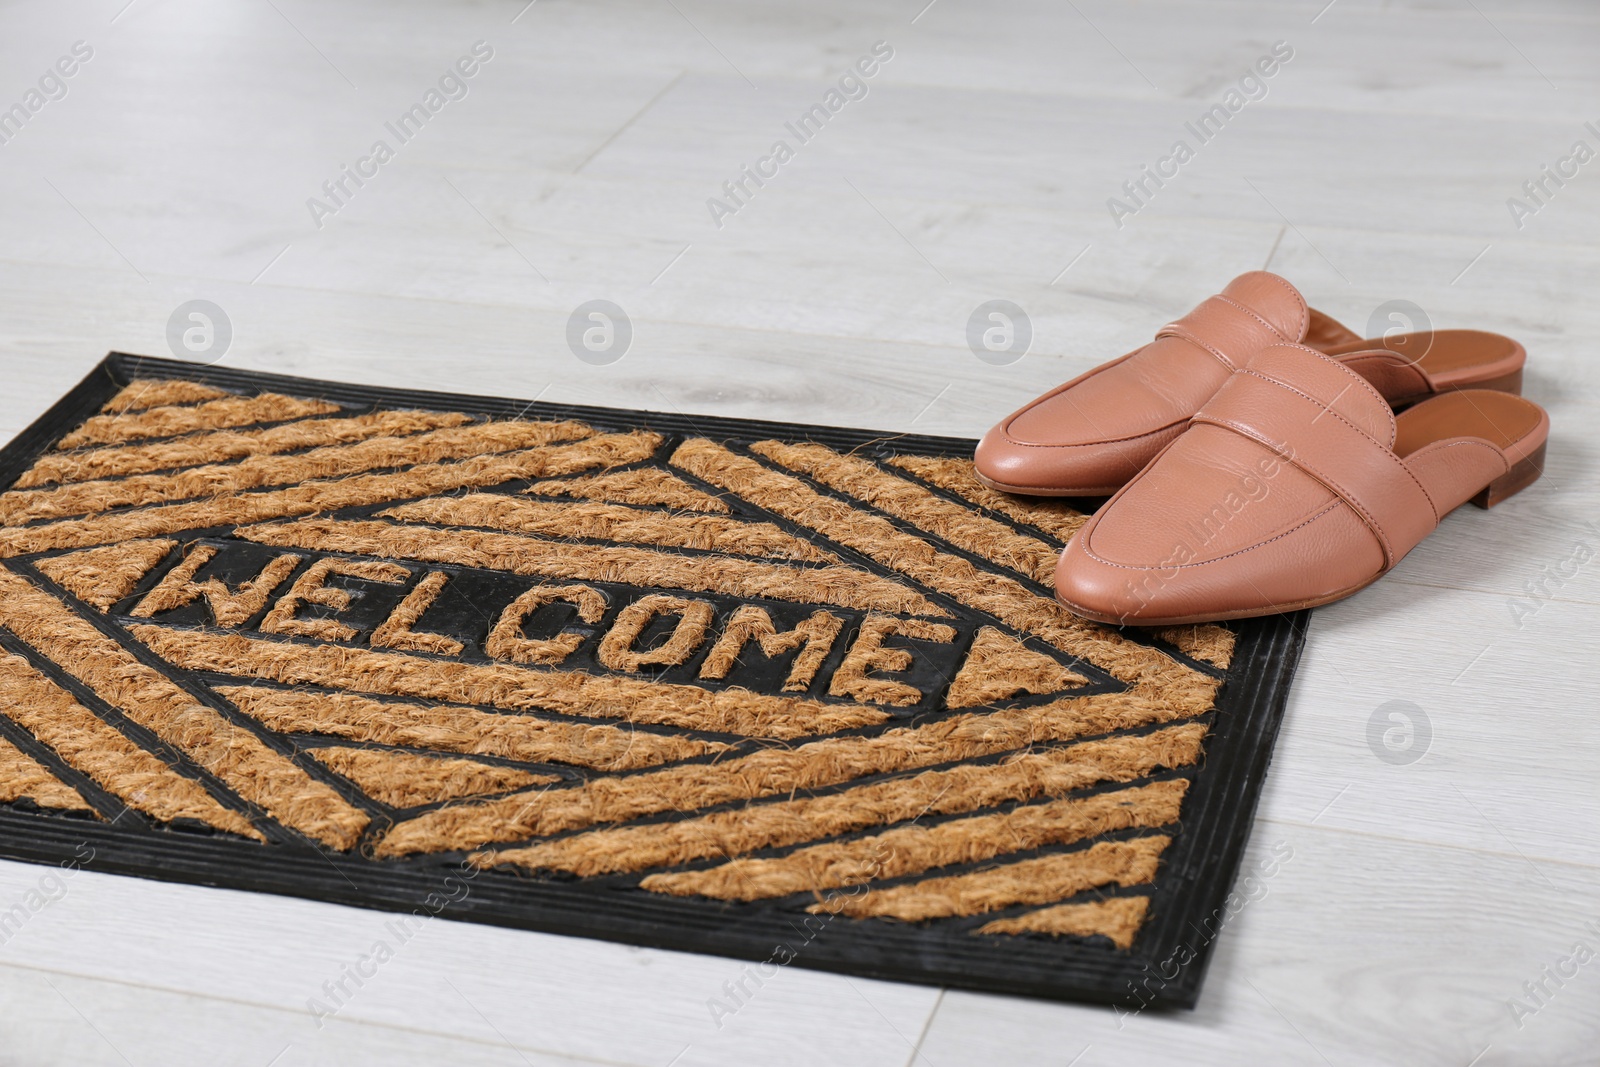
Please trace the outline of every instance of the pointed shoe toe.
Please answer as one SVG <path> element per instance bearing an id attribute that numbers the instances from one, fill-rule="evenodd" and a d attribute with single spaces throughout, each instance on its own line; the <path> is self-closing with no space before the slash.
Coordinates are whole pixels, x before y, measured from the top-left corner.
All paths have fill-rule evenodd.
<path id="1" fill-rule="evenodd" d="M 1180 319 L 1163 327 L 1152 342 L 1118 359 L 1102 365 L 1037 398 L 1004 419 L 985 436 L 974 455 L 977 474 L 990 487 L 1017 493 L 1054 496 L 1104 496 L 1115 492 L 1184 431 L 1190 417 L 1260 346 L 1302 338 L 1312 317 L 1298 291 L 1284 279 L 1265 271 L 1245 273 Z"/>
<path id="2" fill-rule="evenodd" d="M 1389 406 L 1411 404 L 1452 390 L 1485 388 L 1518 393 L 1526 352 L 1514 339 L 1477 330 L 1425 330 L 1365 339 L 1309 306 L 1291 283 L 1267 271 L 1242 274 L 1179 320 L 1162 327 L 1152 342 L 1038 397 L 1003 420 L 984 437 L 975 454 L 976 475 L 990 487 L 1014 493 L 1045 496 L 1104 496 L 1115 492 L 1187 429 L 1188 421 L 1230 376 L 1269 344 L 1301 342 L 1330 356 L 1364 378 Z"/>

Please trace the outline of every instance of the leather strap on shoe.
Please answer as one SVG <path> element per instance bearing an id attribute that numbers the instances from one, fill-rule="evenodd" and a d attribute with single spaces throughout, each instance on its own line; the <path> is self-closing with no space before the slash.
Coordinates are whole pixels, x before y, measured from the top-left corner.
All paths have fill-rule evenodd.
<path id="1" fill-rule="evenodd" d="M 1362 518 L 1381 547 L 1387 568 L 1393 565 L 1438 525 L 1439 516 L 1433 501 L 1416 476 L 1392 450 L 1393 424 L 1388 408 L 1359 375 L 1326 356 L 1299 345 L 1275 345 L 1263 350 L 1246 369 L 1235 373 L 1192 420 L 1218 426 L 1260 442 L 1323 484 Z M 1380 440 L 1373 430 L 1388 427 L 1388 440 Z"/>
<path id="2" fill-rule="evenodd" d="M 1180 338 L 1206 351 L 1230 370 L 1237 370 L 1241 366 L 1225 353 L 1252 354 L 1265 345 L 1297 340 L 1287 336 L 1259 313 L 1228 296 L 1219 294 L 1208 298 L 1183 317 L 1162 327 L 1157 333 L 1156 338 L 1171 337 Z"/>
<path id="3" fill-rule="evenodd" d="M 1349 329 L 1327 314 L 1313 308 L 1308 308 L 1307 326 L 1303 343 L 1319 351 L 1342 345 L 1347 345 L 1361 341 L 1360 335 Z"/>

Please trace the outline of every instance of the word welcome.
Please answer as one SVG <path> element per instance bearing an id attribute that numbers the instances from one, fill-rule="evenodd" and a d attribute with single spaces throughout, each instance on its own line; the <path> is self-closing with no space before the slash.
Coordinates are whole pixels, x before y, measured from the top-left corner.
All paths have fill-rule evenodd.
<path id="1" fill-rule="evenodd" d="M 336 977 L 324 982 L 321 989 L 322 998 L 312 997 L 307 999 L 307 1010 L 313 1015 L 319 1030 L 353 1000 L 356 994 L 423 929 L 427 921 L 437 917 L 448 905 L 465 899 L 470 893 L 469 881 L 477 876 L 479 870 L 464 861 L 459 868 L 459 875 L 449 875 L 443 881 L 441 890 L 429 894 L 420 907 L 385 923 L 384 930 L 389 936 L 375 941 L 370 950 L 351 963 L 344 964 Z"/>
<path id="2" fill-rule="evenodd" d="M 1269 892 L 1268 882 L 1294 857 L 1293 845 L 1281 840 L 1271 847 L 1271 856 L 1260 861 L 1253 869 L 1247 868 L 1239 880 L 1239 887 L 1231 892 L 1222 905 L 1201 923 L 1197 943 L 1185 940 L 1152 970 L 1148 964 L 1143 965 L 1146 974 L 1142 981 L 1128 980 L 1128 988 L 1138 1002 L 1138 1007 L 1128 1012 L 1114 1006 L 1118 1020 L 1118 1030 L 1122 1029 L 1127 1019 L 1143 1010 L 1165 986 L 1177 978 L 1183 968 L 1196 959 L 1201 949 L 1217 937 L 1228 920 L 1240 913 L 1244 908 L 1265 898 Z"/>
<path id="3" fill-rule="evenodd" d="M 19 102 L 0 112 L 0 145 L 7 144 L 20 133 L 22 128 L 49 103 L 63 99 L 69 94 L 68 82 L 94 55 L 93 47 L 81 40 L 71 45 L 70 54 L 62 56 L 37 79 L 37 87 L 27 89 Z"/>
<path id="4" fill-rule="evenodd" d="M 75 857 L 60 863 L 60 873 L 48 871 L 26 892 L 6 909 L 0 912 L 0 947 L 9 944 L 40 912 L 64 899 L 68 892 L 67 881 L 85 864 L 93 860 L 96 851 L 86 843 L 80 843 L 75 850 Z"/>
<path id="5" fill-rule="evenodd" d="M 384 125 L 398 145 L 405 145 L 417 136 L 433 117 L 441 112 L 448 103 L 465 99 L 470 93 L 469 83 L 494 56 L 494 49 L 481 39 L 471 46 L 470 53 L 459 58 L 437 81 L 437 88 L 430 87 L 418 102 Z M 326 199 L 307 198 L 306 205 L 317 228 L 323 228 L 325 218 L 338 214 L 367 182 L 377 176 L 381 168 L 396 158 L 396 150 L 385 138 L 373 142 L 368 154 L 357 159 L 353 165 L 341 164 L 339 174 L 322 184 L 322 191 Z"/>
<path id="6" fill-rule="evenodd" d="M 819 103 L 813 105 L 794 121 L 784 123 L 784 127 L 800 145 L 808 144 L 835 115 L 842 111 L 848 102 L 866 98 L 869 90 L 867 80 L 879 71 L 881 63 L 886 63 L 894 57 L 894 48 L 885 41 L 878 41 L 872 46 L 871 53 L 858 59 L 851 70 L 838 79 L 837 88 L 830 88 Z M 787 141 L 779 139 L 772 144 L 769 154 L 758 158 L 753 165 L 742 165 L 738 174 L 732 179 L 723 183 L 724 198 L 708 198 L 706 203 L 713 223 L 721 230 L 724 218 L 735 214 L 751 200 L 757 190 L 765 187 L 765 181 L 775 178 L 783 166 L 795 157 L 795 150 Z"/>
<path id="7" fill-rule="evenodd" d="M 1113 223 L 1120 231 L 1126 217 L 1134 215 L 1148 205 L 1167 180 L 1175 178 L 1182 167 L 1195 158 L 1199 148 L 1213 140 L 1248 103 L 1266 98 L 1269 91 L 1267 80 L 1275 76 L 1295 55 L 1294 49 L 1284 40 L 1274 43 L 1268 54 L 1259 57 L 1234 86 L 1227 90 L 1220 101 L 1192 122 L 1185 122 L 1184 127 L 1196 142 L 1192 146 L 1187 138 L 1175 140 L 1168 153 L 1152 164 L 1144 164 L 1139 175 L 1123 183 L 1122 190 L 1128 201 L 1113 197 L 1107 199 L 1107 206 Z"/>
<path id="8" fill-rule="evenodd" d="M 1596 952 L 1588 941 L 1576 941 L 1569 953 L 1544 966 L 1537 977 L 1524 982 L 1522 986 L 1523 997 L 1507 998 L 1507 1006 L 1518 1029 L 1524 1028 L 1527 1019 L 1535 1016 L 1552 1002 L 1556 993 L 1579 974 L 1580 970 L 1595 958 Z M 1600 937 L 1600 918 L 1586 924 L 1585 929 L 1591 936 Z"/>
<path id="9" fill-rule="evenodd" d="M 150 617 L 204 603 L 213 624 L 229 627 L 250 599 L 249 616 L 271 604 L 255 626 L 259 633 L 324 640 L 365 640 L 373 649 L 418 650 L 459 658 L 473 642 L 490 660 L 555 667 L 582 651 L 607 670 L 630 674 L 683 666 L 704 646 L 710 648 L 696 678 L 724 682 L 740 664 L 746 646 L 793 657 L 781 683 L 786 691 L 801 691 L 822 678 L 830 695 L 897 705 L 920 704 L 930 693 L 902 675 L 920 660 L 895 642 L 916 641 L 932 665 L 966 655 L 956 626 L 871 613 L 850 629 L 855 612 L 742 604 L 730 611 L 709 600 L 661 594 L 617 597 L 613 592 L 584 582 L 524 584 L 499 579 L 487 590 L 466 577 L 430 569 L 420 577 L 411 568 L 375 558 L 307 557 L 288 552 L 261 564 L 240 556 L 237 546 L 203 545 L 167 572 L 133 609 L 135 617 Z M 198 574 L 215 559 L 220 573 L 243 564 L 252 576 L 239 585 Z M 436 604 L 461 606 L 475 604 L 468 617 L 486 622 L 487 630 L 465 622 L 459 610 L 433 612 Z M 430 621 L 440 614 L 454 619 L 441 619 L 445 632 L 432 632 Z M 841 660 L 829 655 L 837 643 L 846 647 Z"/>
<path id="10" fill-rule="evenodd" d="M 1557 159 L 1553 165 L 1545 164 L 1541 166 L 1540 176 L 1522 183 L 1521 188 L 1526 200 L 1514 196 L 1507 198 L 1506 205 L 1517 230 L 1523 229 L 1527 219 L 1539 213 L 1553 198 L 1556 191 L 1565 187 L 1567 181 L 1579 176 L 1580 168 L 1595 157 L 1596 151 L 1587 141 L 1579 139 L 1572 144 L 1567 154 Z M 1600 140 L 1600 129 L 1592 122 L 1586 122 L 1584 128 Z"/>

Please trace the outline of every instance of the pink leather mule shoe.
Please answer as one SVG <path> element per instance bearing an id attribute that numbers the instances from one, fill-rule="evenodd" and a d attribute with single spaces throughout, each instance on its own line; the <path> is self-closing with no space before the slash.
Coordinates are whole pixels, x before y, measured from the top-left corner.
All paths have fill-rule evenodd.
<path id="1" fill-rule="evenodd" d="M 1541 474 L 1550 421 L 1541 407 L 1513 393 L 1476 389 L 1445 392 L 1394 414 L 1387 399 L 1347 362 L 1296 343 L 1263 348 L 1244 369 L 1233 373 L 1158 456 L 1093 515 L 1065 547 L 1054 576 L 1058 599 L 1076 614 L 1105 623 L 1167 626 L 1277 613 L 1329 603 L 1350 595 L 1386 574 L 1450 512 L 1467 501 L 1488 508 L 1533 483 Z"/>
<path id="2" fill-rule="evenodd" d="M 1476 330 L 1446 330 L 1364 339 L 1308 305 L 1295 287 L 1274 273 L 1254 271 L 1239 276 L 1184 317 L 1162 328 L 1150 344 L 1090 371 L 1036 399 L 1005 418 L 983 438 L 974 455 L 978 477 L 991 487 L 1014 493 L 1047 496 L 1105 496 L 1116 491 L 1186 429 L 1189 419 L 1236 370 L 1269 343 L 1299 342 L 1330 355 L 1365 378 L 1392 407 L 1412 403 L 1453 389 L 1484 388 L 1519 394 L 1526 350 L 1511 338 Z"/>

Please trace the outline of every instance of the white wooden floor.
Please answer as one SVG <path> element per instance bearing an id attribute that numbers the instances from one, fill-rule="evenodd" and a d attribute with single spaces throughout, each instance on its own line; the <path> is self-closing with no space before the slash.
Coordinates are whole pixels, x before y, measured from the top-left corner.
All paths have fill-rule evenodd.
<path id="1" fill-rule="evenodd" d="M 1549 476 L 1493 514 L 1466 508 L 1373 590 L 1318 612 L 1252 842 L 1256 856 L 1284 843 L 1294 855 L 1223 935 L 1197 1012 L 1154 1017 L 787 970 L 719 1030 L 705 1005 L 739 963 L 439 921 L 403 949 L 336 1019 L 319 1028 L 305 1004 L 373 943 L 383 914 L 269 897 L 79 873 L 0 952 L 0 1065 L 667 1064 L 1048 1064 L 1567 1065 L 1600 1063 L 1600 961 L 1561 963 L 1580 943 L 1600 951 L 1600 641 L 1600 276 L 1600 160 L 1583 166 L 1518 229 L 1506 201 L 1583 142 L 1600 151 L 1600 6 L 1584 0 L 1105 0 L 539 1 L 15 0 L 0 4 L 0 110 L 17 101 L 80 40 L 94 53 L 0 150 L 0 434 L 25 427 L 109 349 L 166 355 L 168 316 L 190 298 L 217 302 L 233 323 L 226 364 L 359 382 L 975 436 L 1021 400 L 1135 344 L 1240 271 L 1270 265 L 1358 330 L 1384 301 L 1412 300 L 1437 324 L 1512 332 L 1532 353 L 1527 389 L 1554 417 Z M 1118 230 L 1105 204 L 1281 40 L 1294 54 L 1215 139 Z M 718 229 L 705 203 L 756 159 L 876 41 L 894 49 L 868 87 Z M 480 39 L 494 58 L 320 230 L 305 203 L 376 140 Z M 578 361 L 564 342 L 569 313 L 597 297 L 620 304 L 635 327 L 630 351 L 608 367 Z M 976 359 L 964 340 L 968 315 L 988 299 L 1014 300 L 1034 325 L 1027 357 L 1002 368 Z M 1408 763 L 1369 743 L 1369 720 L 1392 700 L 1421 710 Z M 43 868 L 0 863 L 0 909 L 38 887 Z"/>

